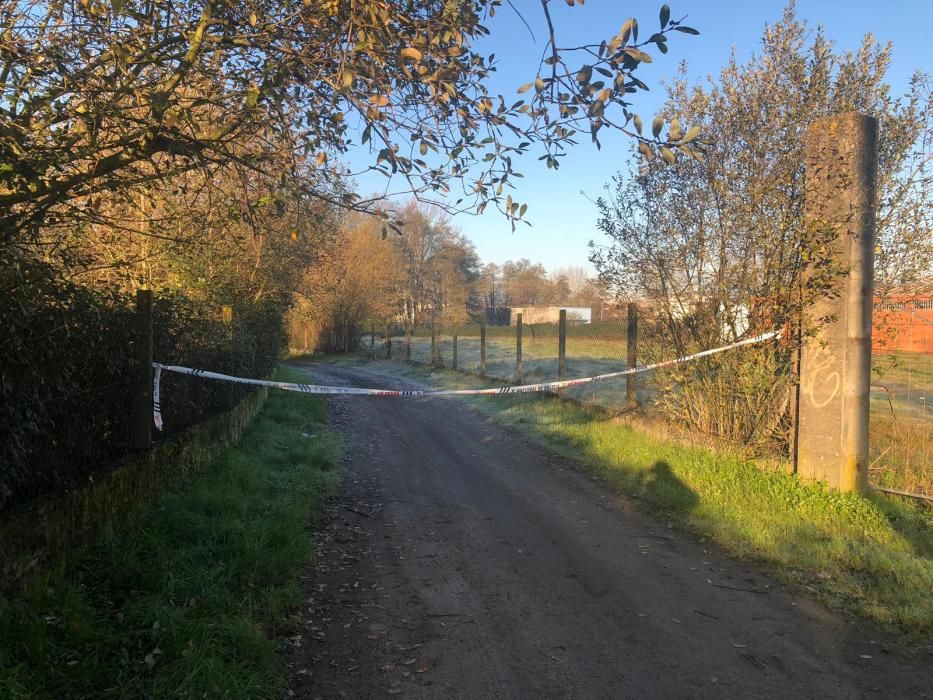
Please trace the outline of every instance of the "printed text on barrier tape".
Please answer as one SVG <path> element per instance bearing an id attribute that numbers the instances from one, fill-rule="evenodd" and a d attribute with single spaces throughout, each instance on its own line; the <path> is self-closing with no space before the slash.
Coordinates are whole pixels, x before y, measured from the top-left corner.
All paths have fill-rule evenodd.
<path id="1" fill-rule="evenodd" d="M 476 389 L 426 389 L 404 390 L 376 389 L 303 384 L 244 378 L 198 369 L 153 363 L 155 369 L 153 394 L 154 404 L 154 421 L 157 428 L 162 430 L 162 421 L 159 399 L 159 383 L 162 370 L 207 379 L 275 388 L 303 393 L 330 395 L 356 395 L 394 397 L 490 395 L 555 391 L 559 389 L 673 366 L 733 349 L 762 342 L 780 336 L 781 330 L 768 333 L 717 348 L 670 360 L 589 377 L 534 384 Z"/>

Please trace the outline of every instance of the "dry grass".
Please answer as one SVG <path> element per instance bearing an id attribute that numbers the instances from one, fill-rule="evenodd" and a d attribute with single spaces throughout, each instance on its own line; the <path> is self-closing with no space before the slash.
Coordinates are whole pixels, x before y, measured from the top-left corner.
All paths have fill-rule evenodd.
<path id="1" fill-rule="evenodd" d="M 875 357 L 871 409 L 871 450 L 872 456 L 871 481 L 879 485 L 933 496 L 933 354 L 897 353 Z"/>

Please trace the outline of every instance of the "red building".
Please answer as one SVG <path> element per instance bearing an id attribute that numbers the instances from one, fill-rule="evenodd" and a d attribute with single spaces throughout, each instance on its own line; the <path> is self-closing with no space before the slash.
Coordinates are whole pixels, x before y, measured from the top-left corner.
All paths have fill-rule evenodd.
<path id="1" fill-rule="evenodd" d="M 910 352 L 933 353 L 933 281 L 924 282 L 890 287 L 875 295 L 873 318 L 873 352 L 882 354 L 890 352 Z"/>

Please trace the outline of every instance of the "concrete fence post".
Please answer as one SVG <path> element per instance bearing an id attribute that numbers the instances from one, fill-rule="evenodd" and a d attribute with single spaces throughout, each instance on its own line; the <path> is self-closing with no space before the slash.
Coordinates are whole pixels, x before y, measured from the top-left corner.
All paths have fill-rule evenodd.
<path id="1" fill-rule="evenodd" d="M 869 425 L 869 390 L 871 362 L 872 295 L 878 128 L 877 119 L 853 112 L 816 120 L 808 129 L 805 151 L 806 165 L 805 219 L 808 230 L 833 232 L 833 259 L 843 276 L 837 293 L 828 293 L 805 309 L 809 319 L 832 319 L 818 327 L 815 337 L 806 340 L 800 350 L 795 465 L 801 477 L 827 482 L 832 487 L 845 491 L 867 488 L 868 471 Z"/>
<path id="2" fill-rule="evenodd" d="M 518 383 L 522 382 L 523 375 L 522 360 L 522 346 L 523 324 L 523 314 L 518 312 L 516 323 L 516 378 Z"/>
<path id="3" fill-rule="evenodd" d="M 479 372 L 481 377 L 485 378 L 486 374 L 486 322 L 484 318 L 480 324 L 480 365 Z"/>
<path id="4" fill-rule="evenodd" d="M 139 450 L 148 449 L 152 446 L 153 412 L 152 378 L 153 346 L 153 304 L 152 291 L 147 289 L 139 289 L 136 294 L 135 337 L 135 385 L 134 389 L 132 447 Z"/>
<path id="5" fill-rule="evenodd" d="M 633 303 L 629 303 L 627 307 L 627 368 L 633 368 L 637 366 L 637 345 L 638 323 L 637 306 Z M 633 409 L 638 407 L 637 391 L 637 375 L 631 374 L 626 376 L 626 405 L 628 409 Z"/>

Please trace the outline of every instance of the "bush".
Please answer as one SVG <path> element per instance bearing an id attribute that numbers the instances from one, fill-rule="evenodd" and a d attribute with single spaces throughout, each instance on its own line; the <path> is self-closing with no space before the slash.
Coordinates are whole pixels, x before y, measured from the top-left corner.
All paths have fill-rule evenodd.
<path id="1" fill-rule="evenodd" d="M 0 323 L 4 338 L 0 355 L 0 509 L 50 490 L 65 489 L 126 450 L 129 436 L 127 416 L 131 398 L 132 324 L 126 301 L 118 294 L 94 291 L 58 280 L 51 271 L 40 265 L 0 261 Z"/>
<path id="2" fill-rule="evenodd" d="M 83 287 L 62 280 L 52 269 L 37 262 L 0 258 L 0 327 L 4 328 L 0 359 L 0 511 L 50 492 L 62 491 L 111 468 L 130 448 L 134 370 L 133 299 L 116 292 Z M 271 372 L 282 345 L 281 312 L 273 303 L 236 309 L 232 325 L 223 324 L 217 305 L 194 302 L 177 295 L 157 296 L 154 305 L 154 353 L 157 361 L 250 376 L 265 376 Z M 166 416 L 166 435 L 174 434 L 232 406 L 244 396 L 248 388 L 164 373 L 162 408 Z"/>
<path id="3" fill-rule="evenodd" d="M 669 421 L 704 434 L 716 436 L 756 452 L 774 452 L 787 454 L 791 427 L 789 404 L 793 385 L 789 359 L 768 344 L 737 349 L 722 354 L 658 371 L 653 379 L 658 390 L 657 407 Z"/>

